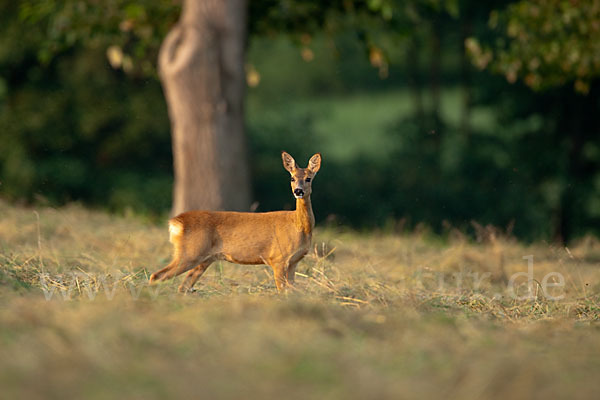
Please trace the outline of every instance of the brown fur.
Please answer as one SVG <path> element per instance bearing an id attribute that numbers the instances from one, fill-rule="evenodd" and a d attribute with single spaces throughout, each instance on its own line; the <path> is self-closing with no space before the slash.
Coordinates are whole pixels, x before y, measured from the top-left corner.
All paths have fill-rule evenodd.
<path id="1" fill-rule="evenodd" d="M 292 175 L 292 191 L 301 190 L 305 193 L 302 198 L 296 198 L 296 211 L 279 211 L 263 213 L 200 211 L 191 211 L 180 214 L 169 221 L 170 241 L 174 244 L 173 260 L 164 268 L 151 275 L 150 282 L 169 279 L 184 272 L 189 271 L 179 290 L 186 291 L 190 289 L 213 261 L 225 260 L 239 264 L 266 264 L 273 268 L 276 286 L 279 291 L 293 284 L 296 265 L 309 250 L 314 226 L 314 217 L 310 199 L 312 179 L 320 168 L 321 158 L 319 153 L 310 158 L 308 168 L 299 168 L 292 157 L 287 152 L 282 152 L 282 158 L 285 169 Z"/>

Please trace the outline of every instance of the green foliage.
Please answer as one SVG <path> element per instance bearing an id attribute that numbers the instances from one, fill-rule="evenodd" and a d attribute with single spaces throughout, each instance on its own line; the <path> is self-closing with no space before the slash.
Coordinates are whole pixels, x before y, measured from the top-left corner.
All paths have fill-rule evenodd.
<path id="1" fill-rule="evenodd" d="M 33 1 L 25 0 L 19 3 L 19 18 L 30 27 L 38 26 L 45 34 L 37 50 L 37 55 L 41 62 L 47 64 L 60 53 L 77 45 L 82 45 L 88 48 L 98 48 L 104 51 L 109 50 L 108 56 L 114 68 L 123 68 L 124 72 L 140 75 L 152 75 L 156 73 L 154 63 L 162 40 L 178 16 L 180 5 L 172 0 L 146 0 L 133 2 L 126 0 L 92 1 L 90 2 L 55 0 Z"/>
<path id="2" fill-rule="evenodd" d="M 168 118 L 158 82 L 152 79 L 127 79 L 123 73 L 113 69 L 108 65 L 103 48 L 85 49 L 77 44 L 44 63 L 37 62 L 39 46 L 45 31 L 42 26 L 21 30 L 22 23 L 15 17 L 16 6 L 3 9 L 0 36 L 5 43 L 0 54 L 0 69 L 6 88 L 6 95 L 0 99 L 0 140 L 2 147 L 0 154 L 0 179 L 3 197 L 15 200 L 46 201 L 55 204 L 79 200 L 116 210 L 134 206 L 141 211 L 161 211 L 167 208 L 170 200 L 171 157 Z"/>
<path id="3" fill-rule="evenodd" d="M 490 45 L 482 48 L 478 41 L 473 38 L 467 43 L 476 63 L 484 69 L 489 64 L 495 70 L 504 75 L 509 82 L 513 83 L 520 78 L 529 86 L 536 89 L 560 86 L 572 83 L 577 92 L 588 93 L 592 81 L 600 75 L 600 0 L 574 1 L 551 0 L 529 0 L 514 3 L 502 10 L 495 10 L 491 12 L 489 23 L 491 28 L 500 31 L 501 35 Z"/>
<path id="4" fill-rule="evenodd" d="M 598 230 L 600 218 L 600 160 L 599 125 L 594 119 L 600 102 L 600 91 L 595 68 L 595 2 L 490 2 L 427 0 L 332 1 L 254 0 L 249 3 L 249 24 L 247 117 L 254 196 L 260 211 L 294 207 L 278 155 L 281 149 L 289 150 L 301 163 L 316 151 L 324 152 L 324 165 L 315 184 L 314 202 L 318 221 L 341 222 L 359 227 L 414 227 L 424 222 L 440 233 L 453 226 L 471 231 L 471 220 L 512 229 L 521 238 L 570 238 Z M 44 0 L 0 3 L 0 196 L 14 201 L 63 203 L 76 200 L 112 210 L 163 213 L 169 208 L 171 185 L 171 149 L 166 109 L 154 67 L 161 40 L 178 16 L 180 3 L 165 0 L 132 2 L 123 0 L 92 2 Z M 482 72 L 475 71 L 467 61 L 464 50 L 470 50 Z M 489 73 L 494 70 L 517 80 L 513 85 Z M 527 85 L 550 90 L 534 92 L 521 84 L 520 77 Z M 572 81 L 586 97 L 573 93 Z M 539 58 L 551 53 L 557 45 L 557 57 Z"/>

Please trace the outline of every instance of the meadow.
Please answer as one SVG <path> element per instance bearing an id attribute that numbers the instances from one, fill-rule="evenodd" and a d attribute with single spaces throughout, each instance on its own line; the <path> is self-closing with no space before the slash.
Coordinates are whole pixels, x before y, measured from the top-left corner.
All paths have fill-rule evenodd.
<path id="1" fill-rule="evenodd" d="M 504 399 L 595 398 L 600 388 L 600 242 L 592 237 L 582 238 L 567 248 L 543 242 L 523 244 L 493 228 L 474 225 L 477 235 L 473 239 L 454 229 L 439 237 L 422 228 L 409 233 L 357 232 L 341 228 L 317 228 L 311 253 L 299 264 L 296 289 L 277 295 L 269 268 L 222 263 L 211 266 L 191 293 L 176 293 L 181 278 L 155 286 L 147 286 L 148 275 L 167 263 L 171 255 L 165 225 L 133 215 L 116 216 L 74 205 L 58 208 L 27 208 L 0 202 L 0 385 L 3 398 L 170 398 L 174 397 L 331 399 L 394 398 Z"/>

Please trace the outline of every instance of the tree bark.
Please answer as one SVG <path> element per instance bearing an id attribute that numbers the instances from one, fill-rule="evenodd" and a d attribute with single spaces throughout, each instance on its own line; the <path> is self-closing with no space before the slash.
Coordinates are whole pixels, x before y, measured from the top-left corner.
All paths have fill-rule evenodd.
<path id="1" fill-rule="evenodd" d="M 573 239 L 578 213 L 576 207 L 580 197 L 578 193 L 583 182 L 585 173 L 582 164 L 582 156 L 585 143 L 584 132 L 590 128 L 585 123 L 586 116 L 593 115 L 595 108 L 588 109 L 587 104 L 595 104 L 588 99 L 578 94 L 570 93 L 570 97 L 563 96 L 557 101 L 557 106 L 567 110 L 564 114 L 567 119 L 559 123 L 559 132 L 567 133 L 566 164 L 560 198 L 558 213 L 558 220 L 554 230 L 554 240 L 565 246 Z M 565 126 L 562 130 L 560 125 Z"/>
<path id="2" fill-rule="evenodd" d="M 250 188 L 244 127 L 243 102 L 245 87 L 244 63 L 246 34 L 246 0 L 184 0 L 180 19 L 164 40 L 159 55 L 159 72 L 166 98 L 171 122 L 175 180 L 173 192 L 172 215 L 193 209 L 218 210 L 247 210 L 250 203 Z"/>

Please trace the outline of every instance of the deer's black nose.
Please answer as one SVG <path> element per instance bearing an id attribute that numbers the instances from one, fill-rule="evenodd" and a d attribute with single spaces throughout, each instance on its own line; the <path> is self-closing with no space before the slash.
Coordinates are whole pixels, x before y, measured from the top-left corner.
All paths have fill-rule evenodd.
<path id="1" fill-rule="evenodd" d="M 297 196 L 302 196 L 304 195 L 304 191 L 302 189 L 298 188 L 293 191 L 293 193 Z"/>

